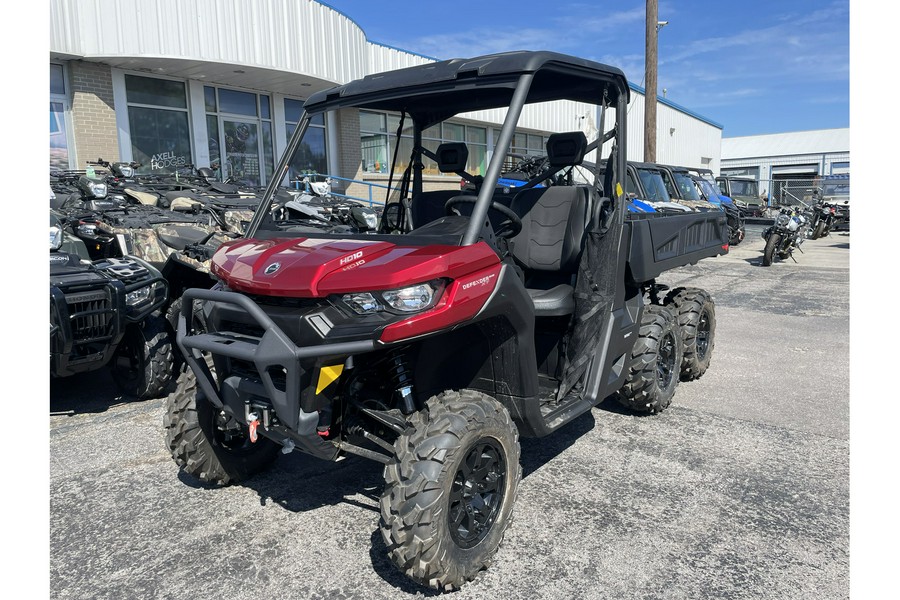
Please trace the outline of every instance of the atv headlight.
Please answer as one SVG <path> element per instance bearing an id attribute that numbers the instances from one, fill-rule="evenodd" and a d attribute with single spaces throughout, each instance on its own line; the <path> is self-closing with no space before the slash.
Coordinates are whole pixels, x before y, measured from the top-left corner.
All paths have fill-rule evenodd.
<path id="1" fill-rule="evenodd" d="M 126 294 L 126 306 L 133 307 L 142 304 L 150 299 L 155 285 L 156 284 L 144 286 Z"/>
<path id="2" fill-rule="evenodd" d="M 107 195 L 107 185 L 104 183 L 90 183 L 89 187 L 93 196 L 96 198 L 105 198 Z"/>
<path id="3" fill-rule="evenodd" d="M 81 236 L 88 237 L 92 237 L 96 236 L 96 224 L 92 223 L 80 223 L 76 228 L 76 232 Z"/>
<path id="4" fill-rule="evenodd" d="M 49 230 L 50 242 L 50 250 L 59 250 L 62 245 L 63 241 L 63 232 L 60 226 L 55 225 L 51 225 Z"/>
<path id="5" fill-rule="evenodd" d="M 373 294 L 368 292 L 362 293 L 347 294 L 342 297 L 343 302 L 356 313 L 362 315 L 374 313 L 379 311 L 383 308 Z"/>
<path id="6" fill-rule="evenodd" d="M 346 294 L 341 297 L 341 301 L 349 308 L 358 314 L 363 315 L 371 314 L 385 310 L 390 312 L 411 313 L 420 312 L 433 307 L 439 298 L 444 286 L 442 279 L 393 290 L 377 292 L 363 292 Z"/>
<path id="7" fill-rule="evenodd" d="M 426 283 L 395 290 L 386 291 L 381 294 L 387 305 L 396 310 L 403 312 L 418 312 L 431 307 L 436 297 L 438 289 L 430 283 Z"/>
<path id="8" fill-rule="evenodd" d="M 122 165 L 119 169 L 123 177 L 132 177 L 134 173 L 134 169 L 130 166 L 126 166 Z"/>

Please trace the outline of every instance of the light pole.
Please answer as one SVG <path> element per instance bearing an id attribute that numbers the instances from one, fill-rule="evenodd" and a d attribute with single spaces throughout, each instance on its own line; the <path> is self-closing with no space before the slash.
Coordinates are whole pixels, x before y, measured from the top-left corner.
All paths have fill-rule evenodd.
<path id="1" fill-rule="evenodd" d="M 668 23 L 668 21 L 658 21 L 658 5 L 657 0 L 646 0 L 646 9 L 645 79 L 646 83 L 645 95 L 644 128 L 644 162 L 656 162 L 657 70 L 657 64 L 658 60 L 657 53 L 658 31 Z"/>

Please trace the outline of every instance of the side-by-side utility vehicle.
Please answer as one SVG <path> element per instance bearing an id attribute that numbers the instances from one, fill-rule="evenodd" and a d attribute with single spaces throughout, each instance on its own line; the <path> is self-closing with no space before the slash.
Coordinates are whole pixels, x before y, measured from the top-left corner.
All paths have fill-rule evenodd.
<path id="1" fill-rule="evenodd" d="M 280 453 L 297 449 L 327 461 L 353 454 L 384 463 L 385 487 L 380 501 L 382 534 L 390 558 L 404 574 L 423 585 L 444 590 L 458 588 L 491 562 L 509 524 L 521 476 L 519 436 L 547 436 L 612 395 L 635 411 L 651 413 L 667 408 L 679 381 L 700 377 L 709 365 L 714 344 L 715 308 L 709 294 L 699 288 L 664 289 L 654 281 L 663 271 L 728 252 L 724 213 L 626 214 L 626 119 L 630 88 L 620 69 L 552 52 L 516 52 L 427 64 L 379 74 L 313 94 L 244 238 L 222 244 L 211 260 L 216 287 L 185 291 L 176 340 L 190 368 L 167 403 L 166 441 L 176 462 L 189 474 L 218 485 L 244 479 L 267 467 Z M 411 155 L 394 158 L 405 170 L 389 176 L 398 189 L 389 199 L 376 231 L 360 233 L 309 227 L 270 206 L 311 121 L 326 112 L 349 109 L 387 111 L 399 116 L 400 130 L 412 123 Z M 556 133 L 548 137 L 546 167 L 519 187 L 496 185 L 520 115 L 527 104 L 566 100 L 598 106 L 601 137 L 588 141 L 582 132 Z M 508 109 L 483 178 L 466 172 L 468 149 L 460 141 L 426 149 L 422 132 L 458 114 L 496 108 Z M 425 191 L 422 180 L 428 164 L 472 182 L 472 190 Z M 581 184 L 571 174 L 587 153 L 600 148 L 606 173 Z M 555 109 L 575 111 L 574 102 L 559 102 Z"/>

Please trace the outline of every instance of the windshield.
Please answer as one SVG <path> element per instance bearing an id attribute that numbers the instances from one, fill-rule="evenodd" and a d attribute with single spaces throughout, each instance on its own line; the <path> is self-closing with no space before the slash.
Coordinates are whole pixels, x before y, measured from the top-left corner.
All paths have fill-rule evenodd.
<path id="1" fill-rule="evenodd" d="M 823 196 L 849 196 L 849 182 L 841 182 L 839 183 L 826 183 L 824 187 Z"/>
<path id="2" fill-rule="evenodd" d="M 647 196 L 646 200 L 657 202 L 670 202 L 671 198 L 666 189 L 665 184 L 659 171 L 648 169 L 638 169 L 639 176 L 644 189 L 645 189 Z"/>
<path id="3" fill-rule="evenodd" d="M 699 178 L 695 180 L 700 187 L 703 193 L 706 197 L 705 199 L 708 201 L 712 200 L 713 201 L 718 200 L 718 188 L 716 187 L 707 180 L 702 178 Z"/>
<path id="4" fill-rule="evenodd" d="M 700 198 L 692 178 L 687 174 L 683 172 L 675 172 L 674 177 L 680 193 L 680 198 L 687 200 L 700 200 Z"/>
<path id="5" fill-rule="evenodd" d="M 758 185 L 756 181 L 736 180 L 730 180 L 730 187 L 733 196 L 746 196 L 755 198 L 759 196 Z"/>

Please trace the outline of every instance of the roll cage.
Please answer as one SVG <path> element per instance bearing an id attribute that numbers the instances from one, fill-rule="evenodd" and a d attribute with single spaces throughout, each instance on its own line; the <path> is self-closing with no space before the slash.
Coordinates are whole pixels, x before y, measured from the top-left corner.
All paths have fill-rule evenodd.
<path id="1" fill-rule="evenodd" d="M 391 111 L 401 114 L 400 131 L 408 118 L 413 122 L 413 150 L 409 166 L 399 181 L 401 202 L 410 195 L 415 196 L 423 191 L 423 156 L 430 154 L 422 146 L 422 132 L 431 126 L 460 113 L 508 107 L 492 157 L 483 178 L 478 180 L 478 191 L 466 229 L 458 245 L 472 245 L 482 238 L 488 210 L 518 121 L 524 105 L 559 100 L 570 100 L 614 109 L 615 122 L 608 132 L 600 131 L 598 139 L 589 142 L 588 152 L 613 138 L 604 195 L 614 200 L 616 219 L 624 219 L 624 203 L 618 201 L 618 182 L 624 181 L 626 158 L 624 152 L 617 152 L 618 140 L 625 136 L 629 88 L 622 70 L 595 62 L 551 52 L 518 51 L 467 59 L 454 59 L 374 75 L 312 95 L 304 104 L 304 112 L 265 192 L 261 203 L 248 229 L 247 237 L 257 237 L 257 232 L 270 216 L 270 208 L 279 185 L 287 176 L 289 167 L 313 116 L 327 111 L 349 108 Z M 389 188 L 395 180 L 394 164 L 389 175 Z M 399 219 L 406 219 L 405 210 L 401 209 Z"/>

